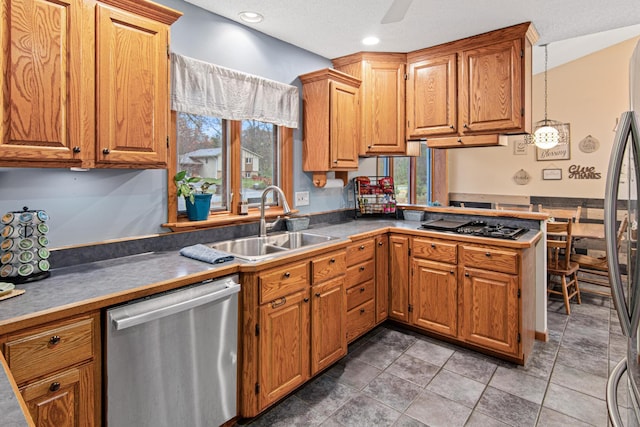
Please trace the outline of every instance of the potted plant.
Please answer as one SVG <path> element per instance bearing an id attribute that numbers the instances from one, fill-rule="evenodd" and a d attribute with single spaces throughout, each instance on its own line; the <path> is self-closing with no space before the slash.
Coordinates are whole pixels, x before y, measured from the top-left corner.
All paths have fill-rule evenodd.
<path id="1" fill-rule="evenodd" d="M 195 177 L 187 177 L 187 171 L 183 170 L 177 173 L 174 177 L 174 182 L 177 189 L 177 195 L 184 197 L 185 201 L 188 219 L 192 221 L 198 221 L 207 219 L 209 214 L 213 188 L 210 187 L 216 182 L 213 178 Z M 200 186 L 195 185 L 200 183 Z"/>

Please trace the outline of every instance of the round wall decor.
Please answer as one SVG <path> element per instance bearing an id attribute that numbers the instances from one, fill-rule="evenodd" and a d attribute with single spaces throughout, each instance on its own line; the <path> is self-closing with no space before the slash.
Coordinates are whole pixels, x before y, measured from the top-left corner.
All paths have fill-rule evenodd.
<path id="1" fill-rule="evenodd" d="M 579 142 L 579 148 L 582 152 L 587 153 L 592 153 L 598 150 L 600 145 L 600 143 L 598 139 L 590 135 L 588 135 Z"/>
<path id="2" fill-rule="evenodd" d="M 521 169 L 515 173 L 513 177 L 514 182 L 519 185 L 524 185 L 528 184 L 531 178 L 531 177 L 528 172 L 527 172 L 523 169 Z"/>

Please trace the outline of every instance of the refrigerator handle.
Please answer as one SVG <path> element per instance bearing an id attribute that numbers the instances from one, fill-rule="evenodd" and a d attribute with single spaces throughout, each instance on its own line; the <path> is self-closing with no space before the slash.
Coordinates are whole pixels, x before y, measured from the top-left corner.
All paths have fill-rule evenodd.
<path id="1" fill-rule="evenodd" d="M 607 261 L 611 286 L 612 298 L 617 311 L 621 326 L 624 335 L 630 337 L 635 336 L 640 318 L 640 307 L 638 303 L 640 286 L 632 286 L 629 304 L 626 302 L 619 264 L 619 257 L 616 242 L 616 232 L 618 189 L 619 179 L 621 175 L 626 145 L 630 135 L 632 136 L 632 147 L 635 163 L 639 160 L 638 156 L 640 140 L 640 134 L 634 112 L 629 111 L 622 114 L 616 134 L 608 169 L 605 191 L 604 219 L 606 239 Z M 640 165 L 635 164 L 634 169 L 636 176 L 640 171 Z M 636 283 L 638 271 L 635 271 L 632 283 Z M 636 182 L 640 182 L 637 175 Z"/>
<path id="2" fill-rule="evenodd" d="M 627 370 L 627 359 L 623 358 L 616 366 L 613 370 L 607 382 L 606 391 L 606 400 L 609 418 L 611 422 L 612 427 L 624 427 L 618 406 L 617 393 L 618 385 L 623 375 Z"/>

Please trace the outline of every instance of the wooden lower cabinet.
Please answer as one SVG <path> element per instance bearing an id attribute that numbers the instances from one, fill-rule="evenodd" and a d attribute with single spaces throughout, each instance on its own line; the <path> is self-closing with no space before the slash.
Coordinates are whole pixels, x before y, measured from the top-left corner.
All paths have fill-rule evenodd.
<path id="1" fill-rule="evenodd" d="M 312 376 L 347 354 L 346 312 L 346 299 L 344 277 L 339 277 L 328 282 L 312 287 L 311 322 L 311 372 Z"/>
<path id="2" fill-rule="evenodd" d="M 94 369 L 94 363 L 89 363 L 77 368 L 73 368 L 31 384 L 20 389 L 30 414 L 36 426 L 53 426 L 60 427 L 89 426 L 94 425 L 92 400 L 85 398 L 94 394 L 94 387 L 92 377 Z"/>
<path id="3" fill-rule="evenodd" d="M 376 237 L 375 260 L 375 289 L 376 295 L 375 300 L 376 308 L 375 319 L 376 325 L 387 319 L 389 315 L 389 236 L 386 234 Z"/>
<path id="4" fill-rule="evenodd" d="M 409 296 L 408 292 L 409 284 L 409 244 L 410 238 L 402 235 L 391 235 L 389 238 L 389 278 L 390 282 L 389 289 L 389 318 L 407 323 L 409 322 Z"/>
<path id="5" fill-rule="evenodd" d="M 457 267 L 453 265 L 420 259 L 412 259 L 412 275 L 410 283 L 410 289 L 411 301 L 410 306 L 410 320 L 411 324 L 422 328 L 453 337 L 457 336 Z"/>
<path id="6" fill-rule="evenodd" d="M 259 401 L 261 409 L 268 406 L 287 394 L 306 381 L 310 377 L 309 353 L 309 289 L 282 297 L 274 301 L 260 306 L 259 359 L 258 365 L 259 375 Z"/>
<path id="7" fill-rule="evenodd" d="M 462 310 L 461 337 L 464 341 L 507 354 L 517 354 L 520 340 L 519 325 L 519 305 L 518 276 L 499 272 L 469 268 L 464 268 L 464 273 L 461 309 Z"/>
<path id="8" fill-rule="evenodd" d="M 74 427 L 99 426 L 101 417 L 101 382 L 100 317 L 98 312 L 55 321 L 39 326 L 11 333 L 0 338 L 3 353 L 25 403 L 36 426 Z"/>

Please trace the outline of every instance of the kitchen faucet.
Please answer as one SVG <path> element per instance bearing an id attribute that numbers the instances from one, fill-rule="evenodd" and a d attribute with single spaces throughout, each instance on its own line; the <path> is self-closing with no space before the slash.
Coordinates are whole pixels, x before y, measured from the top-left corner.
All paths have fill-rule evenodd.
<path id="1" fill-rule="evenodd" d="M 266 196 L 269 191 L 273 191 L 278 193 L 279 197 L 282 201 L 283 212 L 285 215 L 290 213 L 291 210 L 288 204 L 285 196 L 283 192 L 279 187 L 274 185 L 271 185 L 266 187 L 262 193 L 261 197 L 260 214 L 259 233 L 259 237 L 266 237 L 268 229 L 270 230 L 279 223 L 280 217 L 278 216 L 274 222 L 267 224 L 265 220 L 265 204 Z"/>

